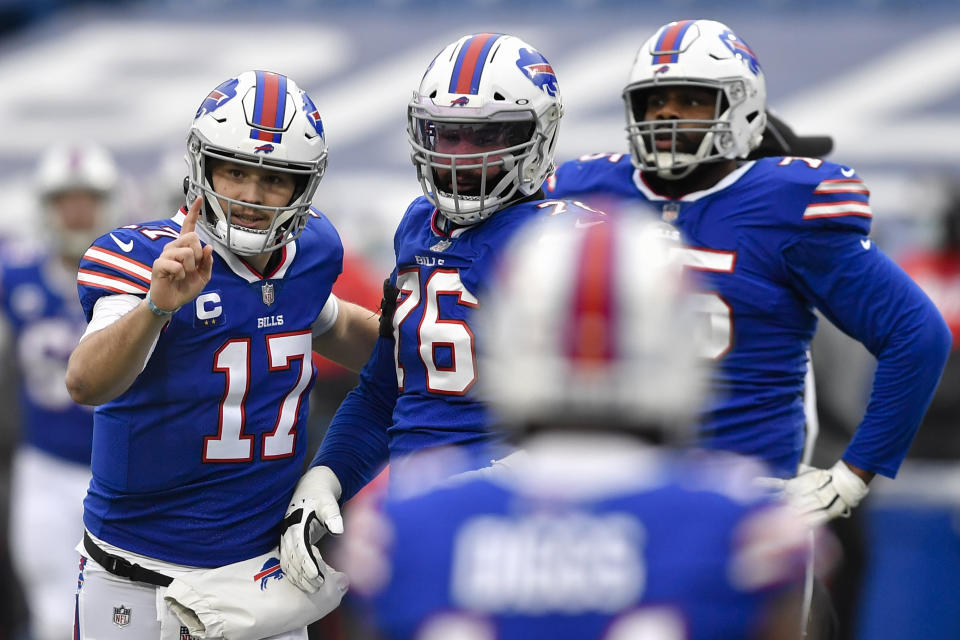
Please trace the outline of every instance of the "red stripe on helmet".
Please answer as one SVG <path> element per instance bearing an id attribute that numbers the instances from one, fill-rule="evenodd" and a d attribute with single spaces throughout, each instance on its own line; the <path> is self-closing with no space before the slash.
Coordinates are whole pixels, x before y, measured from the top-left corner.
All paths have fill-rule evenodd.
<path id="1" fill-rule="evenodd" d="M 479 57 L 486 43 L 492 38 L 499 37 L 495 34 L 480 34 L 470 40 L 468 47 L 463 60 L 457 80 L 455 93 L 466 94 L 470 93 L 472 81 L 478 62 L 480 62 Z"/>
<path id="2" fill-rule="evenodd" d="M 614 258 L 612 229 L 610 224 L 597 224 L 585 230 L 581 250 L 577 277 L 573 294 L 574 307 L 568 337 L 568 353 L 573 360 L 585 365 L 600 365 L 612 359 L 615 351 L 615 310 L 612 271 Z"/>
<path id="3" fill-rule="evenodd" d="M 675 51 L 680 43 L 681 36 L 685 29 L 694 20 L 684 20 L 667 27 L 659 42 L 658 51 Z M 671 62 L 673 54 L 661 54 L 655 57 L 655 64 Z"/>

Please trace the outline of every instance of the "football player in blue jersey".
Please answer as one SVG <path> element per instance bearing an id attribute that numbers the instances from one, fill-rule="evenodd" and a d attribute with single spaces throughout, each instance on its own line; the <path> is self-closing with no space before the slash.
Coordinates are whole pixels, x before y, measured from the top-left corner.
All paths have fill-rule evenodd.
<path id="1" fill-rule="evenodd" d="M 231 597 L 223 611 L 211 606 L 219 624 L 248 624 L 234 614 L 286 589 L 275 554 L 280 522 L 304 463 L 308 395 L 314 379 L 312 349 L 357 371 L 368 358 L 377 336 L 377 318 L 364 308 L 335 299 L 330 290 L 341 269 L 342 245 L 332 223 L 310 204 L 328 161 L 321 119 L 311 99 L 289 78 L 272 72 L 248 71 L 219 85 L 202 102 L 187 136 L 188 206 L 169 218 L 121 227 L 97 239 L 82 257 L 77 284 L 88 325 L 70 360 L 65 383 L 75 401 L 95 405 L 91 483 L 84 504 L 84 533 L 76 621 L 79 638 L 183 637 L 195 627 L 182 625 L 157 590 L 189 580 L 211 585 L 211 597 Z M 245 637 L 305 638 L 305 623 L 291 629 L 289 617 L 260 613 Z M 211 568 L 243 566 L 250 560 L 263 563 L 239 582 L 254 590 L 256 602 L 215 581 Z M 339 603 L 339 589 L 327 609 Z"/>
<path id="2" fill-rule="evenodd" d="M 13 562 L 28 602 L 30 614 L 30 637 L 40 640 L 58 640 L 73 637 L 69 612 L 73 604 L 76 562 L 75 544 L 82 532 L 82 501 L 89 483 L 93 416 L 91 408 L 74 404 L 63 384 L 68 357 L 87 324 L 76 296 L 75 274 L 79 260 L 93 239 L 116 224 L 119 174 L 111 154 L 103 147 L 88 142 L 55 145 L 42 154 L 36 170 L 34 188 L 38 197 L 41 228 L 49 231 L 43 245 L 8 241 L 0 256 L 0 315 L 9 330 L 4 348 L 15 371 L 19 411 L 5 411 L 5 421 L 19 420 L 10 431 L 19 431 L 20 442 L 14 456 L 11 481 L 10 538 Z"/>
<path id="3" fill-rule="evenodd" d="M 403 480 L 405 456 L 422 449 L 444 446 L 453 448 L 464 457 L 464 469 L 486 466 L 513 449 L 498 431 L 491 429 L 488 411 L 473 389 L 479 378 L 473 312 L 495 293 L 489 289 L 490 276 L 504 244 L 513 233 L 531 219 L 567 212 L 570 220 L 583 224 L 595 213 L 570 202 L 545 200 L 541 187 L 553 167 L 554 150 L 563 109 L 556 74 L 542 54 L 522 40 L 510 35 L 486 33 L 465 36 L 445 47 L 429 65 L 408 107 L 408 136 L 423 195 L 409 206 L 395 233 L 396 266 L 388 281 L 384 313 L 380 339 L 356 389 L 342 403 L 308 472 L 301 481 L 291 503 L 281 544 L 281 562 L 288 577 L 309 592 L 323 581 L 312 558 L 316 539 L 323 531 L 342 532 L 338 499 L 346 500 L 363 487 L 390 458 L 391 482 Z"/>
<path id="4" fill-rule="evenodd" d="M 388 497 L 383 510 L 369 509 L 345 539 L 344 569 L 352 575 L 355 592 L 370 595 L 378 630 L 389 640 L 422 640 L 454 637 L 499 640 L 656 638 L 660 640 L 798 638 L 807 531 L 800 517 L 751 484 L 760 466 L 746 458 L 718 452 L 684 452 L 680 447 L 704 398 L 705 364 L 692 340 L 693 312 L 662 224 L 636 215 L 580 230 L 553 224 L 527 227 L 509 248 L 495 298 L 483 309 L 482 392 L 527 454 L 506 473 L 461 480 L 416 495 Z M 356 572 L 348 558 L 364 560 Z"/>
<path id="5" fill-rule="evenodd" d="M 689 267 L 705 275 L 700 301 L 708 337 L 703 355 L 720 363 L 712 377 L 716 397 L 701 419 L 701 437 L 706 446 L 756 456 L 768 463 L 779 480 L 771 484 L 793 496 L 814 525 L 847 514 L 865 497 L 873 474 L 895 476 L 939 380 L 950 345 L 950 333 L 930 299 L 868 238 L 871 216 L 868 187 L 852 168 L 815 158 L 785 156 L 744 160 L 760 144 L 766 121 L 766 81 L 754 51 L 727 26 L 711 20 L 684 20 L 664 25 L 638 49 L 624 94 L 630 154 L 598 154 L 562 164 L 546 189 L 556 196 L 647 204 L 682 231 L 687 245 L 683 254 Z M 879 359 L 869 408 L 841 460 L 827 470 L 801 465 L 805 427 L 803 399 L 808 346 L 816 327 L 814 306 L 846 333 L 861 341 Z"/>

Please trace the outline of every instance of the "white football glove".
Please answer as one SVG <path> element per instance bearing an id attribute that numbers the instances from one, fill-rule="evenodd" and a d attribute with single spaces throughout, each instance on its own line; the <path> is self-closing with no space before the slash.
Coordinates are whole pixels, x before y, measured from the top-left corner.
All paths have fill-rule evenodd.
<path id="1" fill-rule="evenodd" d="M 308 470 L 298 482 L 283 522 L 280 544 L 280 563 L 285 576 L 295 585 L 306 593 L 312 593 L 318 590 L 324 581 L 323 561 L 316 545 L 325 533 L 339 534 L 343 533 L 343 523 L 338 503 L 342 489 L 338 479 L 329 467 L 319 466 Z"/>
<path id="2" fill-rule="evenodd" d="M 859 504 L 867 494 L 869 490 L 865 482 L 858 476 L 841 460 L 826 470 L 801 464 L 796 477 L 788 479 L 768 478 L 758 478 L 757 485 L 780 491 L 785 499 L 796 509 L 811 527 L 816 527 L 838 517 L 849 517 L 851 510 Z"/>

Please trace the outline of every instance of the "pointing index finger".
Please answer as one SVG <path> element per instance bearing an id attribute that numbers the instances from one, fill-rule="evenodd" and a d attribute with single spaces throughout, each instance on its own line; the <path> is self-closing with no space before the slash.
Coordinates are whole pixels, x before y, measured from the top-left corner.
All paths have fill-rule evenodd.
<path id="1" fill-rule="evenodd" d="M 187 212 L 181 227 L 181 236 L 195 231 L 197 221 L 203 202 L 202 196 L 198 196 L 191 204 Z"/>

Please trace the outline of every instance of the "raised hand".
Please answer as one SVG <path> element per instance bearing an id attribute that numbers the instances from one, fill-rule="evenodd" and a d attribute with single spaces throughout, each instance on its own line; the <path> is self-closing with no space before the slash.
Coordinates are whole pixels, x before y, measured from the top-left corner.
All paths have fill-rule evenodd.
<path id="1" fill-rule="evenodd" d="M 190 206 L 181 228 L 180 236 L 166 245 L 161 254 L 154 262 L 151 277 L 150 298 L 159 309 L 173 311 L 196 298 L 211 278 L 213 261 L 213 248 L 209 245 L 204 246 L 196 232 L 196 223 L 203 205 L 202 197 L 197 197 Z"/>

